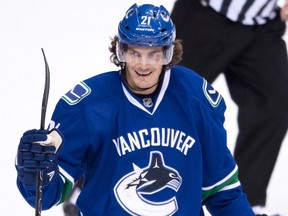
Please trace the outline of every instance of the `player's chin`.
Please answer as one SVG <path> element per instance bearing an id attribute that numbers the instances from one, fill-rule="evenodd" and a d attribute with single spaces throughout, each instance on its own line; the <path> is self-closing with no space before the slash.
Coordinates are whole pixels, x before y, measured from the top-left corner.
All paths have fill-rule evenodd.
<path id="1" fill-rule="evenodd" d="M 141 90 L 142 88 L 142 90 L 145 89 L 150 88 L 153 84 L 150 83 L 152 82 L 149 82 L 142 80 L 141 81 L 139 80 L 136 85 L 137 89 Z"/>

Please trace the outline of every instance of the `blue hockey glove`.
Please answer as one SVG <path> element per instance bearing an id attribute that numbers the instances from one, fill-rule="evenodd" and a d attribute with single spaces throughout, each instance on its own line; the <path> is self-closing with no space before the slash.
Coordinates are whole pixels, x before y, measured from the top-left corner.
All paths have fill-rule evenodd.
<path id="1" fill-rule="evenodd" d="M 55 129 L 50 132 L 47 130 L 38 130 L 34 129 L 25 132 L 20 140 L 20 143 L 18 147 L 16 162 L 15 166 L 18 173 L 18 177 L 20 181 L 27 185 L 36 185 L 36 175 L 37 171 L 43 171 L 43 186 L 47 185 L 51 181 L 53 177 L 57 175 L 59 171 L 57 159 L 58 159 L 58 151 L 62 143 L 62 136 L 59 131 Z"/>

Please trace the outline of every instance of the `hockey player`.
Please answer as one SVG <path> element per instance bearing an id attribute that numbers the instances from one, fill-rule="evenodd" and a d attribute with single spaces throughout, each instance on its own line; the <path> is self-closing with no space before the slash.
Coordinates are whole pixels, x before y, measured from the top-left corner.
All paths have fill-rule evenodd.
<path id="1" fill-rule="evenodd" d="M 69 195 L 75 182 L 84 176 L 83 187 L 76 203 L 83 216 L 144 215 L 148 216 L 181 215 L 204 215 L 201 205 L 205 205 L 212 215 L 231 216 L 250 216 L 254 214 L 239 182 L 237 166 L 226 145 L 226 131 L 224 127 L 224 112 L 226 108 L 223 98 L 207 81 L 189 69 L 175 65 L 181 60 L 182 48 L 180 41 L 175 40 L 175 27 L 165 7 L 147 4 L 141 5 L 133 4 L 119 23 L 118 33 L 111 42 L 110 50 L 112 54 L 110 59 L 120 70 L 100 74 L 79 83 L 60 99 L 53 113 L 49 130 L 28 130 L 21 138 L 17 155 L 17 185 L 24 198 L 31 206 L 35 206 L 35 171 L 43 170 L 43 211 L 64 201 Z"/>

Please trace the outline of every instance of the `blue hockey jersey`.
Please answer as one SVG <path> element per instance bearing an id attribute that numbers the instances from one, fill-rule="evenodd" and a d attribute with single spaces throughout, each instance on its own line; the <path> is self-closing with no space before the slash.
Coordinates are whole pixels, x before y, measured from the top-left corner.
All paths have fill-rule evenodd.
<path id="1" fill-rule="evenodd" d="M 100 74 L 79 83 L 59 100 L 52 117 L 50 127 L 56 127 L 63 133 L 65 141 L 59 152 L 59 166 L 60 174 L 54 177 L 51 183 L 43 188 L 43 209 L 48 209 L 54 205 L 63 202 L 71 190 L 73 183 L 84 175 L 85 179 L 83 189 L 76 203 L 84 216 L 117 216 L 126 215 L 159 216 L 169 215 L 198 216 L 203 215 L 202 205 L 206 205 L 212 215 L 225 216 L 246 216 L 254 215 L 238 180 L 237 173 L 237 166 L 226 145 L 226 131 L 224 127 L 224 114 L 226 107 L 222 97 L 207 81 L 189 69 L 179 66 L 175 66 L 166 71 L 161 85 L 156 95 L 144 97 L 133 94 L 122 82 L 120 72 L 116 71 Z M 18 182 L 20 190 L 27 201 L 33 206 L 35 201 L 35 188 L 26 187 Z"/>

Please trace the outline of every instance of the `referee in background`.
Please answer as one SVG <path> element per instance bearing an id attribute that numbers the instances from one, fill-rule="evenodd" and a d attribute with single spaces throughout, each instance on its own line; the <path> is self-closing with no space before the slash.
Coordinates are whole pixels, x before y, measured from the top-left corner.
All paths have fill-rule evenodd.
<path id="1" fill-rule="evenodd" d="M 286 44 L 282 37 L 285 32 L 286 26 L 285 22 L 288 14 L 288 0 L 284 0 L 283 4 L 280 8 L 278 0 L 176 0 L 171 15 L 177 30 L 176 35 L 178 39 L 182 39 L 184 51 L 181 64 L 194 70 L 207 79 L 211 83 L 222 73 L 224 74 L 231 96 L 238 107 L 238 126 L 239 132 L 235 145 L 234 156 L 239 167 L 239 177 L 241 182 L 256 215 L 265 213 L 269 216 L 281 216 L 266 208 L 267 189 L 284 138 L 287 132 L 288 122 L 288 68 Z"/>

